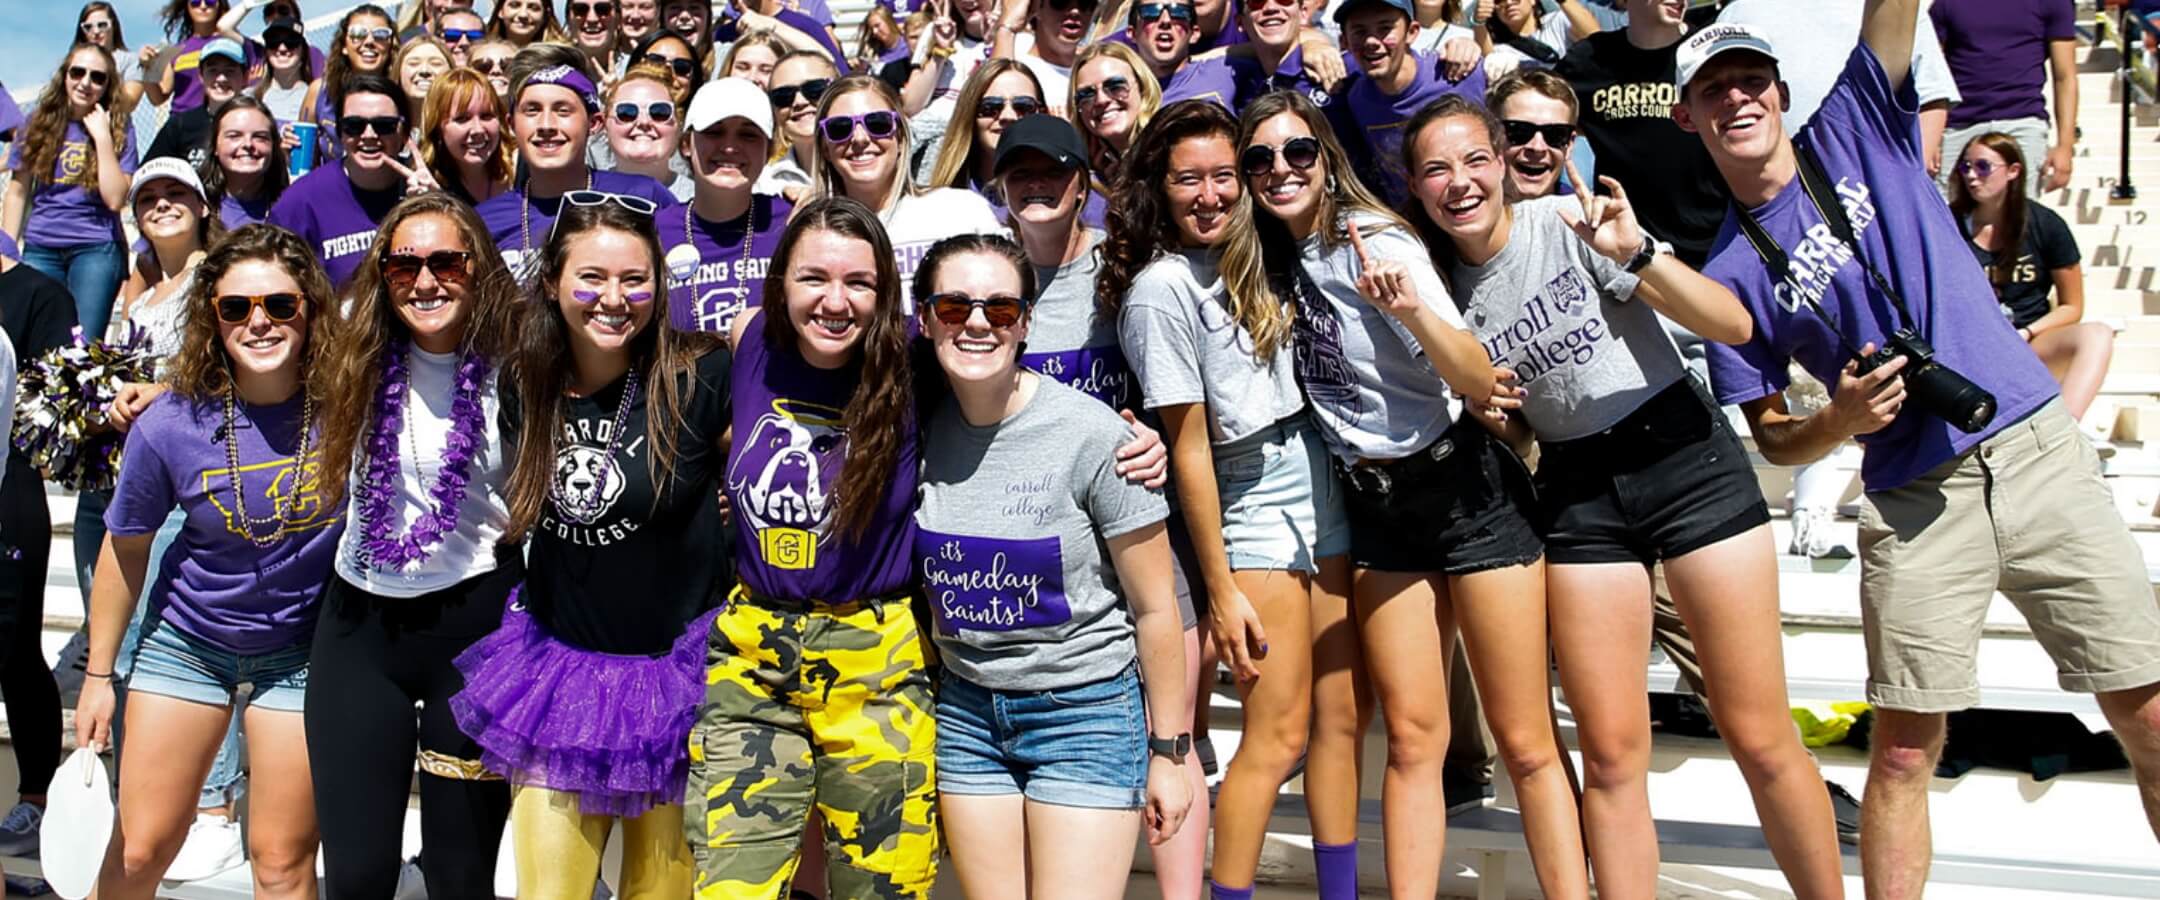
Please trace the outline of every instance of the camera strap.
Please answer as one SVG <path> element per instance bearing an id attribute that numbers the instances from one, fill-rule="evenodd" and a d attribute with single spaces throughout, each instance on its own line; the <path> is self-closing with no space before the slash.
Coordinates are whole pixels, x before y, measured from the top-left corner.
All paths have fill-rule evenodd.
<path id="1" fill-rule="evenodd" d="M 1844 242 L 1880 292 L 1888 298 L 1903 322 L 1917 334 L 1920 324 L 1897 290 L 1867 259 L 1841 198 L 1835 192 L 1811 149 L 1794 143 L 1799 179 L 1803 190 L 1835 237 Z M 1762 227 L 1750 211 L 1736 203 L 1741 231 L 1764 262 L 1777 282 L 1784 283 L 1791 281 L 1790 255 Z M 1861 356 L 1836 326 L 1836 322 L 1811 295 L 1795 290 L 1796 296 L 1829 325 L 1849 356 Z"/>

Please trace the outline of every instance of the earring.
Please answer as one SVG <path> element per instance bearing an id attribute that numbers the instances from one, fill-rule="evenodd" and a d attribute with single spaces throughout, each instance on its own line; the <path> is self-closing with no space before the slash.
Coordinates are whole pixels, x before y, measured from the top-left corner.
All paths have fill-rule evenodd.
<path id="1" fill-rule="evenodd" d="M 1324 187 L 1327 194 L 1331 196 L 1336 195 L 1339 187 L 1336 176 L 1331 172 L 1326 177 Z"/>

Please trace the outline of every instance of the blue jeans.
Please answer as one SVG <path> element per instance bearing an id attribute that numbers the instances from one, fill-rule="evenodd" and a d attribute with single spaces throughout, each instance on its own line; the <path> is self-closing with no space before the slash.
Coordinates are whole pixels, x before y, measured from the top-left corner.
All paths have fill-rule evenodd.
<path id="1" fill-rule="evenodd" d="M 161 526 L 154 539 L 144 578 L 145 591 L 127 626 L 115 665 L 116 721 L 123 721 L 127 690 L 127 677 L 133 670 L 146 617 L 157 613 L 152 608 L 150 589 L 159 573 L 164 555 L 178 537 L 185 519 L 184 511 L 175 509 Z M 231 789 L 240 779 L 241 744 L 240 740 L 242 715 L 236 709 L 199 797 L 198 808 L 222 807 L 232 802 Z M 98 502 L 101 512 L 95 517 L 102 537 L 102 509 L 107 495 L 100 494 Z M 77 535 L 81 534 L 81 499 L 79 497 Z"/>
<path id="2" fill-rule="evenodd" d="M 21 246 L 21 261 L 65 284 L 74 300 L 78 322 L 86 338 L 102 337 L 113 308 L 118 289 L 125 278 L 126 252 L 118 242 L 76 247 L 51 247 L 26 243 Z"/>

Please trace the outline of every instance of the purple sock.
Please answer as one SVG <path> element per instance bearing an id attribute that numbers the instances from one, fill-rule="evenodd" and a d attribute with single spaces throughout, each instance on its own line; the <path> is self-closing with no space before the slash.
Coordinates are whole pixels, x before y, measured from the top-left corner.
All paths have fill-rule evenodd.
<path id="1" fill-rule="evenodd" d="M 1355 900 L 1358 894 L 1357 863 L 1357 844 L 1353 842 L 1339 845 L 1324 844 L 1316 841 L 1313 846 L 1317 875 L 1319 900 Z"/>
<path id="2" fill-rule="evenodd" d="M 1240 889 L 1227 887 L 1210 880 L 1211 900 L 1251 900 L 1254 893 L 1254 887 L 1248 887 Z"/>

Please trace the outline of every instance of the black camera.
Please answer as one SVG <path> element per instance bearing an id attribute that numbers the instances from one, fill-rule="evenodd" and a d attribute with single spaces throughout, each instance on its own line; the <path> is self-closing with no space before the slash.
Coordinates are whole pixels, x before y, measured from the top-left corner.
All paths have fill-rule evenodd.
<path id="1" fill-rule="evenodd" d="M 1992 394 L 1961 374 L 1935 361 L 1933 346 L 1910 329 L 1899 329 L 1872 355 L 1858 357 L 1857 372 L 1863 375 L 1899 357 L 1907 359 L 1901 374 L 1910 401 L 1924 412 L 1942 419 L 1963 432 L 1974 433 L 1984 429 L 1993 420 L 1998 402 Z"/>

